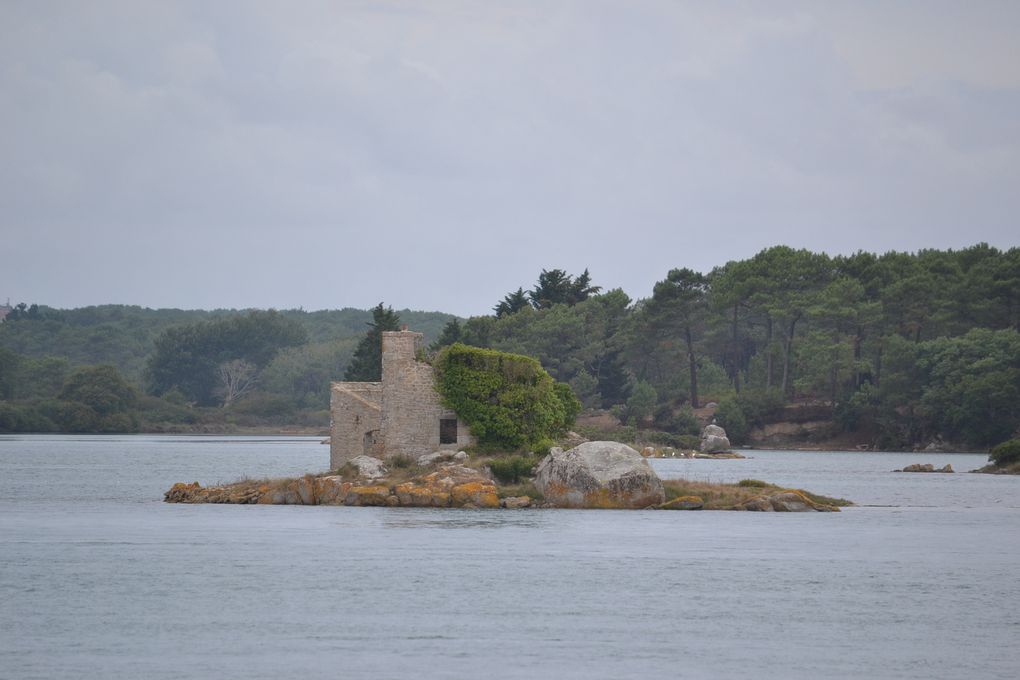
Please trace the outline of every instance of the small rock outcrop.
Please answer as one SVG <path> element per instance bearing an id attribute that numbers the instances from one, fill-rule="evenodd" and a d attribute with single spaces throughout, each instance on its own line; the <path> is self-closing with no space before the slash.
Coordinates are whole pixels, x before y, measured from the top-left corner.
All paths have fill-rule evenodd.
<path id="1" fill-rule="evenodd" d="M 732 447 L 724 429 L 718 425 L 710 424 L 703 429 L 701 437 L 700 449 L 704 453 L 717 453 L 727 451 Z"/>
<path id="2" fill-rule="evenodd" d="M 643 508 L 660 504 L 665 500 L 661 481 L 647 461 L 633 448 L 617 442 L 594 441 L 584 443 L 565 452 L 556 446 L 537 466 L 535 484 L 549 504 L 559 507 L 582 508 Z"/>
<path id="3" fill-rule="evenodd" d="M 293 480 L 259 481 L 248 480 L 221 486 L 203 487 L 196 482 L 190 484 L 178 483 L 165 493 L 164 500 L 170 503 L 222 503 L 245 504 L 374 506 L 496 508 L 501 507 L 494 482 L 480 472 L 457 464 L 446 464 L 435 471 L 392 486 L 383 481 L 358 479 L 346 482 L 339 474 L 317 477 L 310 475 Z"/>
<path id="4" fill-rule="evenodd" d="M 954 471 L 950 463 L 941 468 L 935 468 L 933 464 L 927 463 L 925 464 L 911 464 L 899 470 L 895 470 L 895 472 L 909 472 L 932 473 L 953 473 Z"/>
<path id="5" fill-rule="evenodd" d="M 817 503 L 796 490 L 787 490 L 772 495 L 755 498 L 745 502 L 739 508 L 750 511 L 779 512 L 839 512 L 838 508 Z"/>
<path id="6" fill-rule="evenodd" d="M 448 464 L 441 467 L 436 471 L 395 486 L 394 491 L 401 505 L 415 507 L 456 507 L 499 508 L 500 504 L 496 488 L 493 481 L 476 470 L 456 464 Z"/>

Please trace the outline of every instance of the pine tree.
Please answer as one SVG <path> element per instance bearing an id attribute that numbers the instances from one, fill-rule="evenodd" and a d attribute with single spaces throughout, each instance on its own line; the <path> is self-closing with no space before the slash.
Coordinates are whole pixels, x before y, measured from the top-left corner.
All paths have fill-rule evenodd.
<path id="1" fill-rule="evenodd" d="M 385 307 L 381 301 L 372 311 L 373 321 L 369 323 L 370 329 L 359 343 L 344 376 L 346 381 L 369 382 L 381 381 L 382 361 L 382 332 L 387 331 L 394 331 L 399 330 L 400 318 L 390 307 Z"/>
<path id="2" fill-rule="evenodd" d="M 435 352 L 442 348 L 453 344 L 460 341 L 462 337 L 462 327 L 457 319 L 451 319 L 444 327 L 440 335 L 428 348 L 430 352 Z"/>
<path id="3" fill-rule="evenodd" d="M 516 313 L 525 307 L 529 304 L 527 295 L 521 286 L 517 291 L 509 293 L 493 308 L 497 318 Z"/>

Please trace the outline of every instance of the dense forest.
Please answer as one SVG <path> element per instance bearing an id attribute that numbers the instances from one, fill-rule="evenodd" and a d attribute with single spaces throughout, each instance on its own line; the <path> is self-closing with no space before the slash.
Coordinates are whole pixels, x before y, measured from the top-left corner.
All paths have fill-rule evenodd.
<path id="1" fill-rule="evenodd" d="M 342 379 L 357 346 L 374 319 L 372 311 L 351 309 L 313 311 L 202 310 L 152 309 L 131 306 L 107 305 L 68 310 L 21 304 L 0 324 L 0 431 L 230 431 L 239 426 L 303 427 L 321 430 L 328 426 L 329 382 Z M 455 317 L 446 313 L 402 310 L 396 314 L 431 338 L 438 336 L 444 325 Z M 64 387 L 82 376 L 93 376 L 99 383 L 92 398 L 70 399 Z M 101 394 L 126 393 L 131 397 L 117 402 L 116 418 L 108 418 L 110 408 L 97 407 Z"/>
<path id="2" fill-rule="evenodd" d="M 329 380 L 370 376 L 377 361 L 378 333 L 401 322 L 426 333 L 432 351 L 455 342 L 536 357 L 555 379 L 569 384 L 588 411 L 606 410 L 626 426 L 670 442 L 696 433 L 705 405 L 737 442 L 748 441 L 766 425 L 806 413 L 827 425 L 812 436 L 839 437 L 886 448 L 917 447 L 940 437 L 959 446 L 983 448 L 1012 437 L 1020 426 L 1020 248 L 1004 251 L 981 244 L 960 250 L 833 256 L 778 246 L 703 273 L 679 268 L 666 273 L 645 299 L 633 300 L 621 290 L 601 290 L 587 270 L 575 276 L 560 269 L 544 270 L 530 289 L 523 286 L 494 302 L 493 314 L 462 319 L 447 314 L 388 309 L 323 311 L 187 311 L 108 306 L 71 310 L 19 305 L 0 328 L 0 430 L 193 429 L 264 423 L 326 426 Z M 121 410 L 97 409 L 81 394 L 82 372 L 108 365 L 96 379 L 128 400 L 107 398 Z"/>

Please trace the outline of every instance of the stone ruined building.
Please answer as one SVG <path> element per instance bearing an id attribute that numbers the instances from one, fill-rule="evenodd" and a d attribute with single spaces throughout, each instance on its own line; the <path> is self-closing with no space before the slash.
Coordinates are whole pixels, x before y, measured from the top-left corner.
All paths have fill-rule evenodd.
<path id="1" fill-rule="evenodd" d="M 453 411 L 443 406 L 435 386 L 433 367 L 418 357 L 423 347 L 423 334 L 405 330 L 382 333 L 382 382 L 333 382 L 331 386 L 331 417 L 330 468 L 336 469 L 352 458 L 363 454 L 385 459 L 400 456 L 415 457 L 440 450 L 456 450 L 474 443 L 469 430 Z"/>

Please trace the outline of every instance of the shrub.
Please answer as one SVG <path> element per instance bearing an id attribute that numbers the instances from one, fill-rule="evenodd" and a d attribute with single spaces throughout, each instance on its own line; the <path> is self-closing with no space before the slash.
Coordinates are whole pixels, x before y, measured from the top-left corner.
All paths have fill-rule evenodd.
<path id="1" fill-rule="evenodd" d="M 989 460 L 998 466 L 1005 466 L 1020 462 L 1020 439 L 1013 439 L 997 445 L 991 449 Z"/>
<path id="2" fill-rule="evenodd" d="M 247 397 L 232 404 L 228 409 L 232 414 L 251 417 L 269 419 L 290 415 L 297 409 L 292 399 L 285 396 L 256 392 Z"/>
<path id="3" fill-rule="evenodd" d="M 761 480 L 753 479 L 743 479 L 738 482 L 738 486 L 743 487 L 749 487 L 762 488 L 770 486 L 768 483 Z"/>
<path id="4" fill-rule="evenodd" d="M 482 450 L 497 448 L 512 450 L 535 447 L 545 439 L 555 437 L 572 425 L 580 405 L 569 386 L 558 386 L 537 360 L 529 357 L 473 347 L 456 343 L 441 351 L 435 361 L 437 384 L 443 403 L 457 413 L 467 424 Z"/>
<path id="5" fill-rule="evenodd" d="M 520 482 L 522 478 L 530 477 L 531 471 L 537 462 L 536 457 L 515 455 L 510 457 L 494 459 L 489 461 L 488 465 L 494 477 L 500 482 L 504 484 L 516 484 Z"/>
<path id="6" fill-rule="evenodd" d="M 759 427 L 765 424 L 783 408 L 784 402 L 782 395 L 777 389 L 766 391 L 749 391 L 721 400 L 714 416 L 721 426 L 726 430 L 728 438 L 735 444 L 743 443 L 753 427 Z"/>
<path id="7" fill-rule="evenodd" d="M 700 448 L 700 437 L 696 435 L 687 434 L 685 435 L 677 435 L 675 445 L 677 448 L 689 450 L 696 450 Z"/>
<path id="8" fill-rule="evenodd" d="M 396 468 L 405 469 L 409 468 L 415 463 L 415 459 L 408 455 L 401 454 L 390 457 L 389 462 Z"/>
<path id="9" fill-rule="evenodd" d="M 715 413 L 715 418 L 719 425 L 724 428 L 730 441 L 735 444 L 739 444 L 745 441 L 750 428 L 742 409 L 735 399 L 727 398 L 720 402 Z"/>
<path id="10" fill-rule="evenodd" d="M 657 429 L 683 435 L 699 435 L 702 429 L 689 405 L 676 412 L 670 404 L 664 404 L 657 409 L 654 418 L 654 423 Z"/>
<path id="11" fill-rule="evenodd" d="M 640 424 L 644 420 L 653 414 L 658 397 L 657 393 L 653 386 L 646 382 L 638 381 L 633 388 L 626 402 L 626 408 L 628 419 L 632 419 L 636 424 Z"/>
<path id="12" fill-rule="evenodd" d="M 17 404 L 0 401 L 0 432 L 51 432 L 57 429 L 54 423 L 37 408 L 29 404 Z"/>

